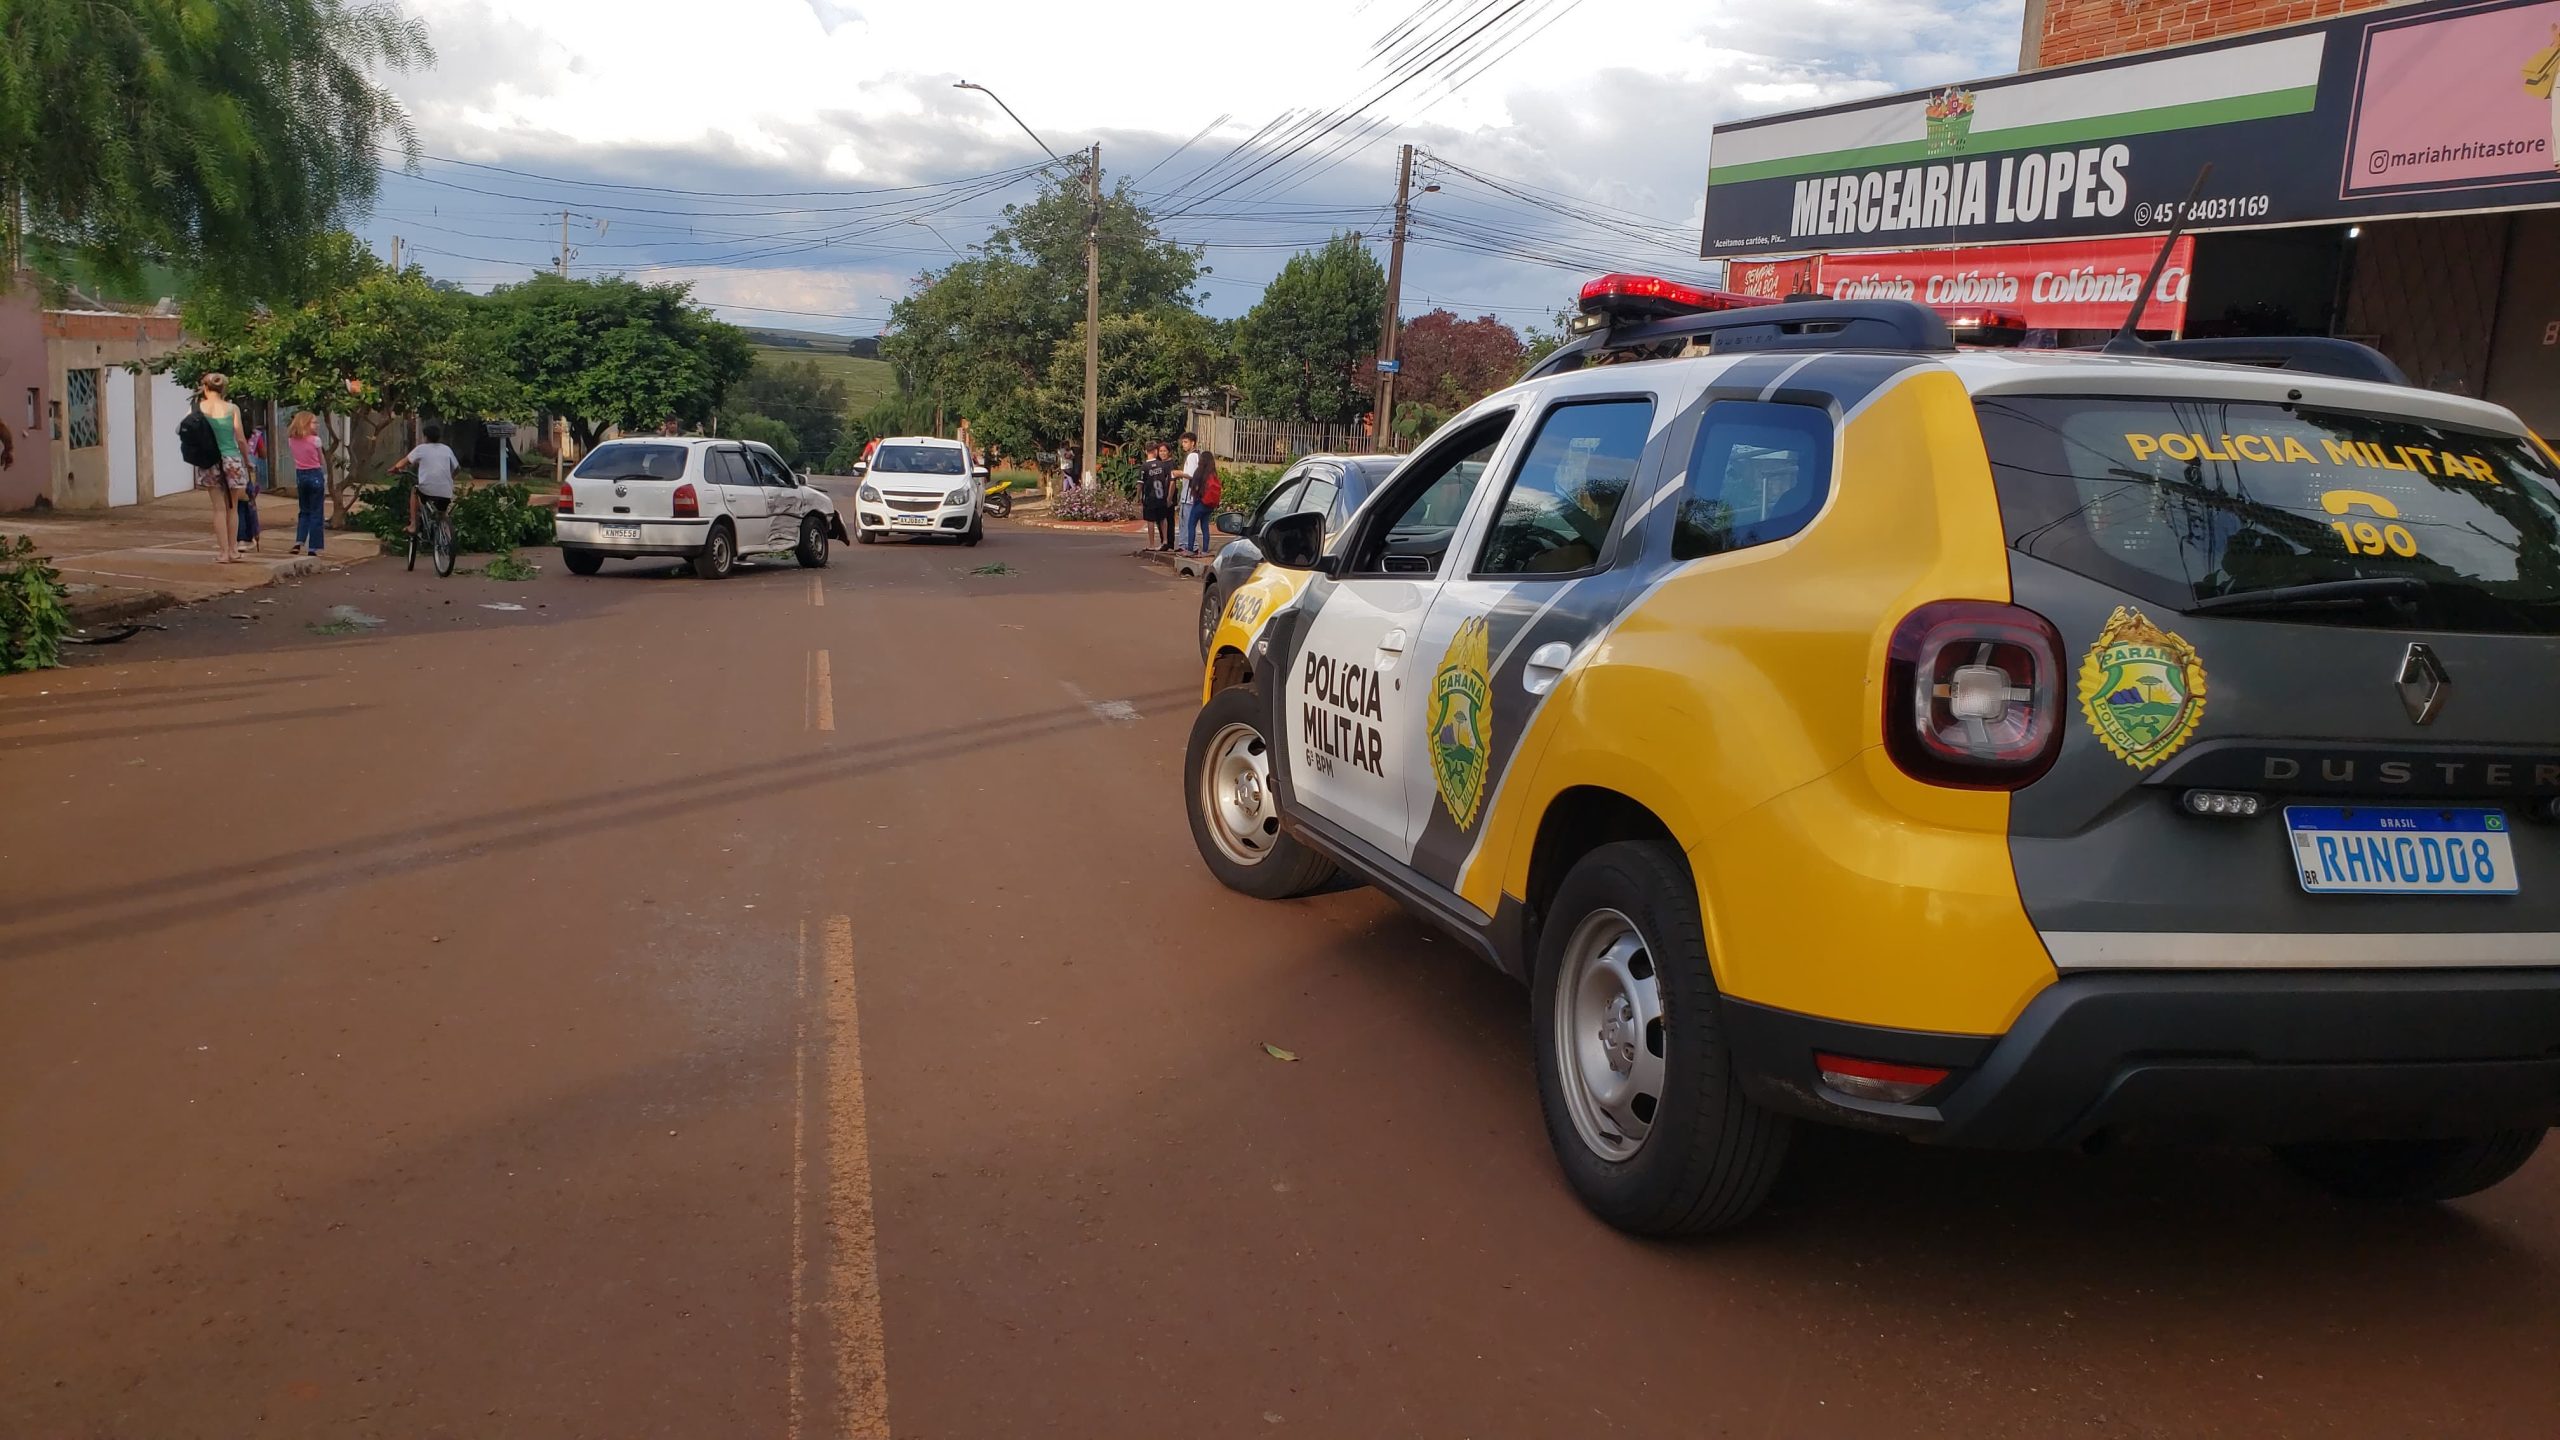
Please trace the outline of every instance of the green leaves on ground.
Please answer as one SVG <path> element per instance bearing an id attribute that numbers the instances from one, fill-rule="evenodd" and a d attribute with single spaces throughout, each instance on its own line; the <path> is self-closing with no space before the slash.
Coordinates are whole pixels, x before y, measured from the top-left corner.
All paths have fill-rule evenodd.
<path id="1" fill-rule="evenodd" d="M 62 638 L 72 627 L 61 580 L 29 537 L 21 535 L 0 551 L 0 673 L 17 673 L 59 666 Z"/>
<path id="2" fill-rule="evenodd" d="M 1297 1062 L 1300 1058 L 1297 1054 L 1291 1051 L 1266 1042 L 1261 1047 L 1271 1058 L 1286 1062 Z"/>
<path id="3" fill-rule="evenodd" d="M 504 557 L 520 546 L 548 546 L 556 537 L 553 511 L 531 504 L 531 489 L 521 481 L 476 485 L 460 490 L 450 512 L 459 553 L 493 553 Z M 360 489 L 356 494 L 363 507 L 354 513 L 354 527 L 378 537 L 387 548 L 405 546 L 412 480 L 404 474 L 385 485 Z M 532 578 L 495 574 L 491 578 Z"/>
<path id="4" fill-rule="evenodd" d="M 537 578 L 540 567 L 518 557 L 511 550 L 495 555 L 483 568 L 482 572 L 487 579 L 505 582 L 526 582 Z"/>

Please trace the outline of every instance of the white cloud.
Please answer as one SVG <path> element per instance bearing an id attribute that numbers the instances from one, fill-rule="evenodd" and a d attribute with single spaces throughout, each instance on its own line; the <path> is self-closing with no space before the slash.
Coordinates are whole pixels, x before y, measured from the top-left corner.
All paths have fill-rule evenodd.
<path id="1" fill-rule="evenodd" d="M 607 238 L 572 220 L 579 261 L 695 278 L 706 298 L 834 315 L 873 315 L 920 270 L 951 258 L 941 239 L 915 225 L 863 226 L 862 196 L 714 199 L 671 191 L 819 191 L 932 183 L 1022 165 L 1042 156 L 990 98 L 951 87 L 962 78 L 991 87 L 1061 152 L 1101 139 L 1107 177 L 1140 174 L 1220 113 L 1233 117 L 1143 182 L 1150 193 L 1181 185 L 1276 114 L 1323 111 L 1375 90 L 1371 43 L 1433 0 L 1311 0 L 1285 9 L 1142 0 L 1083 7 L 1015 0 L 882 4 L 874 0 L 727 0 L 713 8 L 650 0 L 411 0 L 443 55 L 434 73 L 395 78 L 429 153 L 540 174 L 661 187 L 618 192 L 429 163 L 426 180 L 389 179 L 370 235 L 402 234 L 433 271 L 484 283 L 556 258 L 560 208 L 610 216 Z M 1216 313 L 1239 313 L 1289 250 L 1344 227 L 1378 234 L 1400 139 L 1468 166 L 1694 229 L 1700 216 L 1708 132 L 1716 121 L 1998 72 L 2015 62 L 2021 0 L 1793 0 L 1787 5 L 1584 0 L 1525 46 L 1450 93 L 1438 79 L 1411 84 L 1379 107 L 1403 123 L 1337 152 L 1352 126 L 1324 135 L 1261 176 L 1168 222 L 1171 234 L 1212 244 L 1204 302 Z M 1577 273 L 1420 242 L 1407 253 L 1408 294 L 1500 307 L 1519 321 L 1569 295 Z M 1479 224 L 1529 247 L 1562 222 L 1455 186 L 1420 202 L 1419 213 Z M 941 207 L 930 222 L 961 248 L 980 238 L 1028 187 Z M 1625 263 L 1694 268 L 1694 255 L 1628 244 Z M 1242 173 L 1231 166 L 1184 201 Z"/>

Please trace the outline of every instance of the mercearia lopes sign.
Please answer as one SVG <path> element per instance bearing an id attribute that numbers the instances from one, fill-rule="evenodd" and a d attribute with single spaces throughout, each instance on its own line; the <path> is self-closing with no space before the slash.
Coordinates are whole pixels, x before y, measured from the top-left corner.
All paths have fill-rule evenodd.
<path id="1" fill-rule="evenodd" d="M 1702 253 L 1707 257 L 2131 235 L 2165 230 L 2204 162 L 2215 168 L 2189 220 L 2202 231 L 2560 203 L 2560 0 L 2489 0 L 2485 3 L 2398 6 L 2145 58 L 2102 62 L 1718 127 L 1713 133 Z"/>

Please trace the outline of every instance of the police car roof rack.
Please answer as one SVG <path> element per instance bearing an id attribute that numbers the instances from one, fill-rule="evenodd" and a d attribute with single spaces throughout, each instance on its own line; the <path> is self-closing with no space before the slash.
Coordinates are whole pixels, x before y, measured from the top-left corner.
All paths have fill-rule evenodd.
<path id="1" fill-rule="evenodd" d="M 2402 369 L 2380 352 L 2359 342 L 2320 336 L 2202 338 L 2146 342 L 2142 355 L 2271 368 L 2406 387 L 2411 383 Z"/>
<path id="2" fill-rule="evenodd" d="M 1714 352 L 1863 350 L 1953 352 L 1958 346 L 1943 316 L 1910 301 L 1881 299 L 1792 301 L 1612 325 L 1577 338 L 1538 362 L 1522 378 L 1528 380 L 1579 369 L 1610 353 L 1648 349 L 1669 342 L 1708 338 Z"/>

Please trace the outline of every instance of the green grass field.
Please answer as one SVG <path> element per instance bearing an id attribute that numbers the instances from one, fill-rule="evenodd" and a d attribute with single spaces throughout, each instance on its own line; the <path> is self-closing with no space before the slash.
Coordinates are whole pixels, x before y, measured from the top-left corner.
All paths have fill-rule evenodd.
<path id="1" fill-rule="evenodd" d="M 848 388 L 848 414 L 859 415 L 895 393 L 894 369 L 885 361 L 859 358 L 844 353 L 761 345 L 756 350 L 757 357 L 780 365 L 805 360 L 814 362 L 829 374 L 843 381 Z"/>

